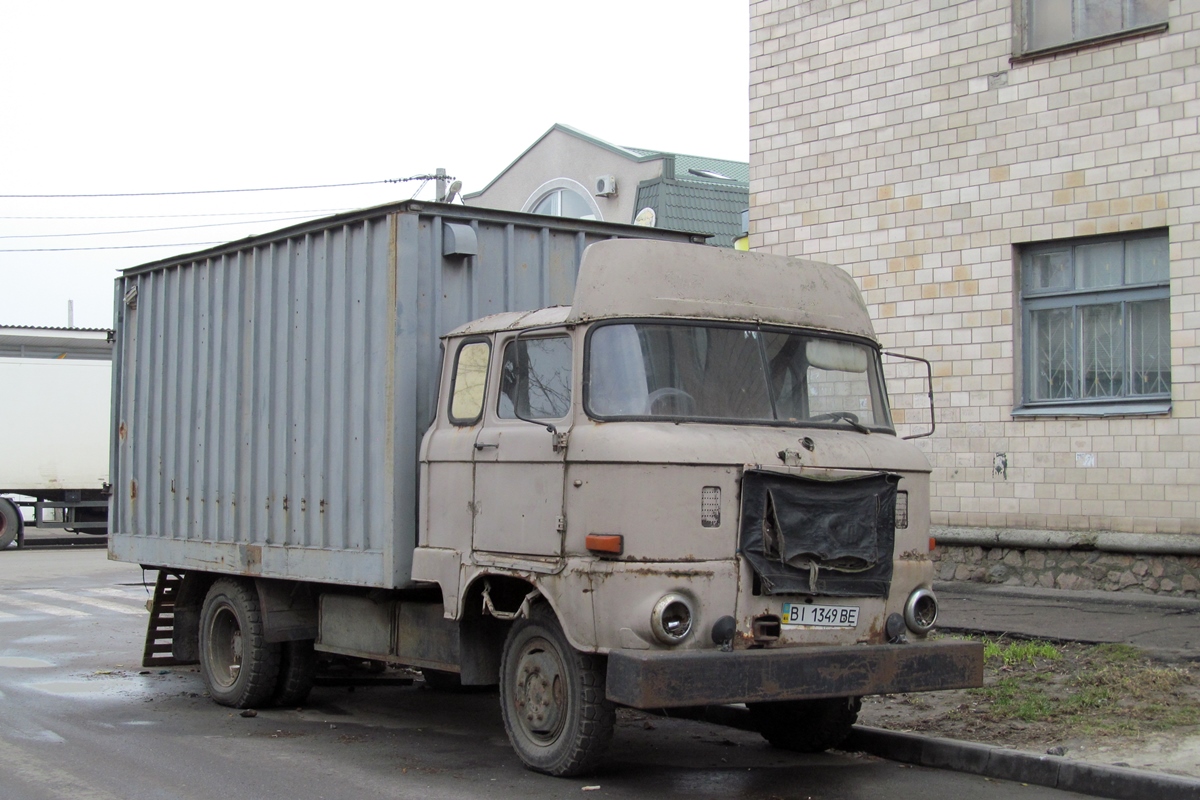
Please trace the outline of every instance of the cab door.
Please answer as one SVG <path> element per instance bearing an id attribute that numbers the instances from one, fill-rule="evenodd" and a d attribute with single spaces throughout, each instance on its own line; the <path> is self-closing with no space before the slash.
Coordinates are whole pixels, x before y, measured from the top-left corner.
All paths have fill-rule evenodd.
<path id="1" fill-rule="evenodd" d="M 487 382 L 493 356 L 491 339 L 482 335 L 448 341 L 439 396 L 449 400 L 442 403 L 434 423 L 423 438 L 421 456 L 420 544 L 424 547 L 447 548 L 464 552 L 471 550 L 473 536 L 474 446 L 483 427 Z"/>
<path id="2" fill-rule="evenodd" d="M 494 402 L 489 402 L 483 427 L 475 440 L 474 547 L 476 551 L 546 557 L 562 556 L 564 524 L 563 511 L 565 467 L 565 434 L 572 421 L 572 340 L 566 331 L 543 332 L 497 339 L 498 359 L 493 371 Z"/>

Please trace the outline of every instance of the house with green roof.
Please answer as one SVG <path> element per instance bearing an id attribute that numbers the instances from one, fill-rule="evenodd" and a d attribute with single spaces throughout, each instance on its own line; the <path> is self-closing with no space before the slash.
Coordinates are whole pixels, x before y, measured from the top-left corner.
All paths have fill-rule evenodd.
<path id="1" fill-rule="evenodd" d="M 736 239 L 745 234 L 744 213 L 749 205 L 749 163 L 614 145 L 568 126 L 556 123 L 480 191 L 463 195 L 464 204 L 569 217 L 629 223 L 708 234 L 713 245 L 731 247 Z"/>

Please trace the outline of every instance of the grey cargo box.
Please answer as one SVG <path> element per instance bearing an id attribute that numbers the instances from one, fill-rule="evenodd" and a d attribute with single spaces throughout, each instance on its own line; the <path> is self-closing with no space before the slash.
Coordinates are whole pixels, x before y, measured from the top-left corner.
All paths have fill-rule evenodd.
<path id="1" fill-rule="evenodd" d="M 434 416 L 440 361 L 440 335 L 483 315 L 570 303 L 583 250 L 593 242 L 619 236 L 702 242 L 697 235 L 615 224 L 411 201 L 323 219 L 188 255 L 125 270 L 116 282 L 113 400 L 111 558 L 156 566 L 372 587 L 400 587 L 409 582 L 417 530 L 418 451 L 421 435 Z"/>

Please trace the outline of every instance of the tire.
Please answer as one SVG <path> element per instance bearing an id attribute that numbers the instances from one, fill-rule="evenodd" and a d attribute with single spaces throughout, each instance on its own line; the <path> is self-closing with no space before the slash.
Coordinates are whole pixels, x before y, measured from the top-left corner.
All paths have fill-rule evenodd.
<path id="1" fill-rule="evenodd" d="M 777 748 L 804 753 L 818 753 L 838 746 L 849 736 L 861 706 L 861 698 L 853 697 L 749 704 L 752 723 L 768 742 Z"/>
<path id="2" fill-rule="evenodd" d="M 17 506 L 7 499 L 0 498 L 0 550 L 7 548 L 12 542 L 16 541 L 23 527 L 23 519 Z"/>
<path id="3" fill-rule="evenodd" d="M 221 578 L 214 582 L 206 595 L 201 614 L 199 641 L 201 673 L 211 698 L 219 704 L 236 708 L 249 708 L 266 704 L 275 693 L 280 669 L 281 645 L 266 642 L 258 596 L 252 583 L 230 578 Z"/>
<path id="4" fill-rule="evenodd" d="M 317 658 L 313 640 L 297 640 L 283 643 L 280 649 L 280 663 L 278 676 L 272 701 L 273 705 L 287 707 L 302 705 L 307 699 L 314 685 L 317 668 Z"/>
<path id="5" fill-rule="evenodd" d="M 505 642 L 500 673 L 500 696 L 502 716 L 509 739 L 519 758 L 529 769 L 555 776 L 576 776 L 592 770 L 602 757 L 611 740 L 615 721 L 615 707 L 605 696 L 605 665 L 603 657 L 577 652 L 568 642 L 552 612 L 544 605 L 535 608 L 531 618 L 519 620 L 512 626 Z"/>

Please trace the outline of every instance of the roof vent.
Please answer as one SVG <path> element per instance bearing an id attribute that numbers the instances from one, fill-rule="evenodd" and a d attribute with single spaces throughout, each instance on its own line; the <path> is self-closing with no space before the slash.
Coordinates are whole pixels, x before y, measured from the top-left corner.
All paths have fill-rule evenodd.
<path id="1" fill-rule="evenodd" d="M 478 254 L 478 243 L 475 230 L 470 225 L 455 223 L 443 223 L 442 249 L 444 257 L 459 257 L 474 256 Z"/>

